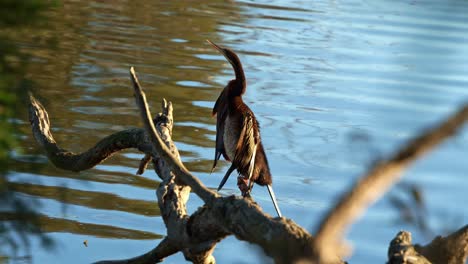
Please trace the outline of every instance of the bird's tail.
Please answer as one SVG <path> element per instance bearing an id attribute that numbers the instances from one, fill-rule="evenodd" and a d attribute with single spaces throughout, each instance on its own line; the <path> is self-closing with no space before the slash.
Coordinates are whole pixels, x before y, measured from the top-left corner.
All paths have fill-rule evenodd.
<path id="1" fill-rule="evenodd" d="M 219 185 L 219 186 L 217 190 L 219 193 L 219 190 L 223 187 L 230 175 L 235 169 L 235 168 L 234 164 L 232 164 L 226 173 L 221 182 Z"/>
<path id="2" fill-rule="evenodd" d="M 221 155 L 221 152 L 217 152 L 216 150 L 214 161 L 212 168 L 210 172 L 210 176 L 212 174 L 217 165 L 217 161 L 218 161 Z"/>
<path id="3" fill-rule="evenodd" d="M 276 197 L 273 190 L 271 185 L 267 185 L 267 188 L 271 198 L 276 211 L 279 217 L 283 217 L 282 216 L 281 212 L 277 203 Z"/>

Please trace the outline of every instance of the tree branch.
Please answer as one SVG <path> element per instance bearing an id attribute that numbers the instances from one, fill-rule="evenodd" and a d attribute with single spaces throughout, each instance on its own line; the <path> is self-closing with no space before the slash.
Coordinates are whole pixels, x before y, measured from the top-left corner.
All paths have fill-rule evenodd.
<path id="1" fill-rule="evenodd" d="M 468 117 L 468 105 L 440 126 L 417 138 L 387 161 L 378 162 L 369 172 L 365 178 L 357 183 L 355 188 L 349 192 L 322 223 L 315 240 L 307 231 L 287 218 L 274 218 L 262 212 L 261 208 L 252 201 L 235 196 L 223 197 L 207 188 L 185 168 L 180 159 L 179 153 L 171 138 L 173 125 L 172 104 L 163 100 L 162 112 L 152 121 L 146 99 L 133 68 L 130 72 L 137 103 L 146 129 L 130 129 L 116 133 L 103 139 L 92 148 L 80 154 L 76 154 L 60 148 L 55 141 L 50 130 L 50 123 L 47 112 L 37 100 L 31 95 L 30 118 L 34 136 L 39 143 L 46 151 L 48 157 L 57 167 L 69 170 L 78 171 L 90 168 L 101 162 L 114 153 L 126 148 L 136 148 L 146 154 L 140 165 L 141 172 L 151 159 L 156 172 L 162 180 L 157 190 L 158 203 L 162 217 L 167 228 L 167 237 L 161 241 L 159 245 L 147 253 L 138 257 L 126 260 L 102 262 L 100 263 L 153 263 L 179 251 L 183 252 L 185 258 L 195 263 L 215 263 L 212 252 L 219 241 L 228 235 L 235 235 L 238 239 L 259 245 L 267 255 L 273 258 L 276 263 L 292 263 L 302 260 L 325 263 L 339 261 L 338 256 L 342 254 L 340 241 L 346 228 L 373 202 L 377 199 L 400 177 L 399 173 L 413 161 L 455 132 Z M 191 190 L 206 203 L 191 215 L 187 215 L 186 206 Z"/>
<path id="2" fill-rule="evenodd" d="M 261 208 L 249 200 L 234 196 L 222 197 L 206 188 L 199 180 L 190 179 L 192 175 L 187 173 L 181 168 L 171 169 L 180 163 L 179 154 L 171 138 L 172 128 L 172 103 L 163 102 L 163 112 L 155 118 L 158 134 L 163 141 L 166 152 L 161 152 L 170 159 L 164 160 L 157 151 L 151 151 L 147 134 L 142 129 L 133 129 L 115 133 L 119 135 L 127 135 L 116 137 L 110 136 L 103 140 L 85 153 L 77 154 L 62 150 L 53 139 L 47 112 L 35 98 L 31 96 L 30 117 L 32 128 L 36 139 L 45 150 L 48 156 L 57 167 L 69 170 L 79 170 L 85 168 L 90 168 L 123 147 L 135 147 L 151 154 L 155 170 L 162 180 L 157 192 L 158 202 L 163 219 L 167 227 L 167 237 L 163 240 L 161 245 L 141 256 L 127 260 L 109 261 L 104 263 L 153 263 L 181 250 L 187 258 L 196 263 L 210 263 L 214 261 L 211 253 L 216 243 L 228 235 L 233 234 L 239 239 L 259 245 L 267 255 L 273 257 L 277 263 L 289 263 L 303 255 L 312 238 L 307 231 L 288 219 L 274 219 L 262 212 Z M 201 207 L 191 216 L 187 215 L 185 206 L 190 192 L 190 187 L 184 184 L 186 179 L 208 195 L 208 203 Z M 84 165 L 76 166 L 72 164 L 78 160 Z M 102 149 L 110 149 L 113 151 L 99 151 Z M 93 151 L 98 158 L 92 156 Z M 140 138 L 140 143 L 135 138 Z M 85 162 L 90 160 L 94 162 Z"/>
<path id="3" fill-rule="evenodd" d="M 345 254 L 345 248 L 341 242 L 343 239 L 346 229 L 373 203 L 386 193 L 388 189 L 402 177 L 402 172 L 414 161 L 454 134 L 468 119 L 468 104 L 467 104 L 439 125 L 427 131 L 413 140 L 394 155 L 390 159 L 378 162 L 362 177 L 349 192 L 344 194 L 337 204 L 322 221 L 316 235 L 313 247 L 313 251 L 316 259 L 322 263 L 331 263 L 336 261 L 337 252 L 341 255 Z"/>
<path id="4" fill-rule="evenodd" d="M 158 190 L 158 200 L 168 231 L 168 236 L 173 239 L 177 238 L 178 245 L 189 245 L 194 243 L 203 244 L 217 242 L 229 234 L 234 234 L 239 239 L 260 245 L 264 250 L 266 254 L 272 257 L 279 263 L 287 263 L 303 255 L 311 240 L 310 234 L 290 220 L 282 219 L 274 219 L 264 214 L 258 206 L 248 200 L 232 196 L 224 198 L 207 188 L 182 165 L 177 151 L 173 150 L 170 137 L 172 126 L 165 130 L 160 130 L 156 134 L 153 122 L 150 117 L 145 95 L 132 67 L 130 71 L 134 87 L 136 100 L 144 121 L 145 127 L 149 132 L 155 151 L 155 166 L 163 181 Z M 193 188 L 195 193 L 207 203 L 190 217 L 186 218 L 185 204 L 188 198 L 183 194 L 188 192 L 184 186 L 177 186 L 176 178 Z M 166 110 L 163 102 L 163 113 L 172 113 L 172 108 L 170 102 Z M 284 251 L 285 244 L 291 249 Z M 167 120 L 172 124 L 172 115 Z M 175 180 L 171 173 L 175 173 Z M 180 232 L 187 229 L 187 233 Z"/>
<path id="5" fill-rule="evenodd" d="M 391 241 L 388 252 L 389 264 L 403 264 L 407 263 L 422 264 L 438 263 L 453 264 L 466 263 L 468 255 L 468 225 L 467 225 L 445 237 L 438 236 L 426 246 L 412 245 L 411 236 L 410 232 L 403 231 L 399 232 L 395 238 Z"/>
<path id="6" fill-rule="evenodd" d="M 161 139 L 155 129 L 146 100 L 146 96 L 141 87 L 133 67 L 131 67 L 130 72 L 137 104 L 140 110 L 141 116 L 146 130 L 149 135 L 154 148 L 157 153 L 177 176 L 181 180 L 192 188 L 195 193 L 207 204 L 211 203 L 213 199 L 219 197 L 219 195 L 205 187 L 198 179 L 191 174 L 179 160 L 171 154 L 168 148 Z"/>
<path id="7" fill-rule="evenodd" d="M 77 172 L 89 169 L 100 163 L 115 153 L 128 148 L 135 148 L 143 152 L 151 152 L 151 145 L 147 138 L 144 130 L 139 128 L 129 129 L 115 133 L 106 137 L 100 141 L 93 147 L 82 153 L 77 154 L 60 148 L 54 139 L 52 134 L 48 113 L 39 101 L 30 94 L 29 115 L 30 121 L 32 128 L 33 135 L 38 143 L 43 147 L 50 161 L 57 167 L 63 169 Z"/>
<path id="8" fill-rule="evenodd" d="M 426 246 L 415 245 L 415 249 L 433 263 L 444 263 L 449 264 L 466 263 L 468 256 L 468 225 L 465 226 L 449 235 L 445 237 L 438 236 Z"/>
<path id="9" fill-rule="evenodd" d="M 391 242 L 388 251 L 388 264 L 404 264 L 408 263 L 415 264 L 432 264 L 425 257 L 417 252 L 412 244 L 411 233 L 404 231 L 400 231 L 397 235 Z"/>

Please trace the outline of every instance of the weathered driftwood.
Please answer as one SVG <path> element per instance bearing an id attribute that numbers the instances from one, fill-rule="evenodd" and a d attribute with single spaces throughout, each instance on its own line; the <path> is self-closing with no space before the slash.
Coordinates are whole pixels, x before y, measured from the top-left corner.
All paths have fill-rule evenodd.
<path id="1" fill-rule="evenodd" d="M 429 244 L 424 246 L 416 245 L 414 246 L 417 252 L 423 255 L 430 261 L 435 264 L 441 263 L 449 264 L 466 263 L 468 256 L 468 224 L 460 229 L 445 237 L 439 236 L 432 240 Z"/>
<path id="2" fill-rule="evenodd" d="M 135 148 L 145 153 L 151 152 L 151 143 L 145 138 L 146 136 L 144 129 L 136 128 L 121 131 L 106 137 L 100 141 L 93 147 L 82 153 L 76 154 L 59 147 L 54 139 L 50 130 L 50 122 L 47 112 L 40 102 L 30 95 L 29 115 L 33 133 L 36 140 L 44 149 L 50 161 L 57 167 L 63 169 L 77 172 L 89 169 L 95 166 L 114 154 L 126 148 Z"/>
<path id="3" fill-rule="evenodd" d="M 417 264 L 428 264 L 432 263 L 437 264 L 458 264 L 466 262 L 468 255 L 468 225 L 445 237 L 437 237 L 427 245 L 423 246 L 417 245 L 412 245 L 411 234 L 405 231 L 400 231 L 395 238 L 391 241 L 388 252 L 388 264 L 404 264 L 408 263 Z"/>
<path id="4" fill-rule="evenodd" d="M 404 231 L 400 231 L 394 239 L 390 243 L 388 254 L 388 264 L 404 264 L 408 263 L 419 264 L 431 264 L 425 257 L 417 252 L 412 244 L 411 237 L 411 233 Z"/>
<path id="5" fill-rule="evenodd" d="M 182 250 L 186 258 L 196 263 L 215 263 L 211 253 L 216 243 L 227 235 L 234 235 L 239 239 L 259 245 L 267 255 L 273 257 L 277 263 L 290 263 L 304 255 L 311 240 L 311 235 L 304 229 L 296 224 L 291 220 L 283 218 L 273 218 L 263 212 L 260 207 L 250 200 L 234 196 L 222 197 L 206 187 L 186 169 L 180 161 L 177 149 L 171 140 L 172 124 L 172 103 L 163 103 L 163 113 L 156 117 L 157 133 L 144 133 L 141 129 L 127 130 L 136 133 L 121 138 L 122 132 L 114 134 L 99 142 L 96 146 L 81 154 L 75 154 L 59 147 L 53 138 L 50 128 L 50 123 L 46 110 L 35 98 L 31 96 L 30 113 L 30 119 L 34 136 L 39 144 L 46 150 L 47 155 L 56 166 L 60 168 L 77 171 L 89 168 L 104 160 L 109 156 L 125 148 L 136 148 L 152 156 L 155 169 L 162 181 L 157 191 L 158 202 L 162 216 L 167 228 L 167 236 L 158 247 L 143 255 L 129 260 L 100 262 L 104 263 L 153 263 Z M 136 77 L 132 71 L 132 78 L 138 105 L 143 109 L 142 114 L 144 118 L 145 128 L 152 132 L 156 130 L 150 117 L 146 102 Z M 186 212 L 186 204 L 191 190 L 204 201 L 206 204 L 189 217 Z M 71 164 L 77 162 L 83 165 L 78 166 Z M 146 157 L 141 163 L 147 163 Z M 154 152 L 150 147 L 152 141 Z"/>
<path id="6" fill-rule="evenodd" d="M 172 104 L 163 100 L 162 112 L 152 121 L 144 93 L 132 68 L 131 75 L 137 103 L 146 129 L 130 129 L 108 136 L 91 149 L 81 154 L 76 154 L 60 148 L 55 141 L 50 130 L 50 124 L 46 109 L 31 95 L 30 116 L 34 137 L 45 150 L 50 160 L 59 168 L 75 171 L 88 169 L 101 162 L 114 153 L 126 148 L 135 148 L 145 153 L 139 168 L 139 173 L 143 172 L 149 161 L 153 161 L 154 168 L 162 181 L 157 191 L 158 203 L 168 234 L 157 247 L 145 254 L 131 259 L 116 261 L 103 261 L 99 263 L 155 263 L 172 254 L 182 252 L 187 259 L 195 263 L 215 263 L 214 258 L 211 254 L 217 242 L 229 235 L 235 235 L 237 238 L 260 246 L 266 254 L 274 259 L 276 263 L 292 263 L 297 262 L 316 263 L 341 262 L 338 257 L 342 254 L 341 241 L 345 230 L 367 206 L 383 194 L 389 186 L 398 179 L 398 174 L 412 161 L 450 135 L 468 119 L 468 105 L 446 122 L 413 141 L 392 159 L 378 163 L 351 192 L 344 196 L 322 224 L 315 239 L 303 228 L 286 218 L 274 218 L 262 212 L 261 208 L 250 200 L 234 196 L 222 197 L 206 187 L 184 167 L 180 160 L 178 151 L 171 138 L 173 121 Z M 186 213 L 186 205 L 191 190 L 206 203 L 190 216 Z"/>

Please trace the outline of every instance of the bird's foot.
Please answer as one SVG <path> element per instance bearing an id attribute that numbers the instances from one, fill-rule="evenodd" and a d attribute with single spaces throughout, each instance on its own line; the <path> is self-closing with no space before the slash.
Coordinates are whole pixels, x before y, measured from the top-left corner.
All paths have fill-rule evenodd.
<path id="1" fill-rule="evenodd" d="M 248 185 L 249 180 L 247 178 L 240 176 L 238 176 L 237 181 L 237 185 L 242 194 L 243 197 L 250 197 L 250 189 Z"/>

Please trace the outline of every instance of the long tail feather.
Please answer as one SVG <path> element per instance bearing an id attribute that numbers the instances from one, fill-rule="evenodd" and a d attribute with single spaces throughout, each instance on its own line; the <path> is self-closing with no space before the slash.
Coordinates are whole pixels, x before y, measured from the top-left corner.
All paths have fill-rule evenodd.
<path id="1" fill-rule="evenodd" d="M 279 217 L 283 217 L 282 216 L 281 212 L 277 203 L 276 197 L 274 193 L 271 185 L 267 185 L 267 188 L 273 203 L 276 211 Z"/>
<path id="2" fill-rule="evenodd" d="M 221 155 L 221 152 L 216 152 L 215 155 L 214 162 L 212 168 L 210 172 L 210 176 L 212 174 L 217 165 L 217 161 L 218 161 Z"/>
<path id="3" fill-rule="evenodd" d="M 217 190 L 218 191 L 223 187 L 230 175 L 233 171 L 234 171 L 235 167 L 233 163 L 229 168 L 222 180 Z"/>
<path id="4" fill-rule="evenodd" d="M 255 164 L 255 160 L 257 149 L 257 144 L 255 144 L 255 145 L 252 152 L 252 156 L 249 163 L 250 163 L 249 168 L 248 184 L 249 190 L 250 190 L 253 184 L 252 177 L 254 170 Z"/>

